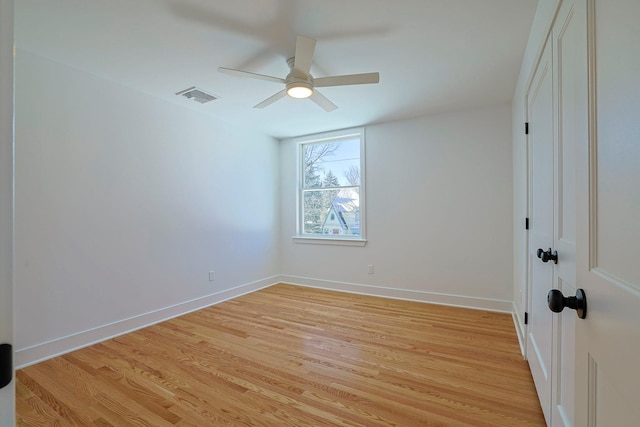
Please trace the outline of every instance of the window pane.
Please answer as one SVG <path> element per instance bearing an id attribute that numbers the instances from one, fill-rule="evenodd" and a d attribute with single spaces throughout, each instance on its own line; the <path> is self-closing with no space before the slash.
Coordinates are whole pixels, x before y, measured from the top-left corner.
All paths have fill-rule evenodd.
<path id="1" fill-rule="evenodd" d="M 307 144 L 303 145 L 304 177 L 303 182 L 304 188 L 325 188 L 349 186 L 355 186 L 360 185 L 360 140 L 357 138 L 349 138 L 334 142 Z"/>
<path id="2" fill-rule="evenodd" d="M 316 189 L 303 191 L 303 234 L 310 234 L 356 236 L 360 236 L 360 214 L 359 187 L 347 187 L 340 189 Z"/>

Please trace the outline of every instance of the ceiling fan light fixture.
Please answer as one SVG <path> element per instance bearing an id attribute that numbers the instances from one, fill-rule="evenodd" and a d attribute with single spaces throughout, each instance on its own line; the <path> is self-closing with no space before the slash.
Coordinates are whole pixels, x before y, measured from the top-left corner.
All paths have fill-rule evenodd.
<path id="1" fill-rule="evenodd" d="M 287 95 L 293 98 L 302 99 L 310 97 L 313 93 L 312 87 L 309 83 L 303 82 L 297 82 L 287 86 L 287 90 L 286 91 Z"/>

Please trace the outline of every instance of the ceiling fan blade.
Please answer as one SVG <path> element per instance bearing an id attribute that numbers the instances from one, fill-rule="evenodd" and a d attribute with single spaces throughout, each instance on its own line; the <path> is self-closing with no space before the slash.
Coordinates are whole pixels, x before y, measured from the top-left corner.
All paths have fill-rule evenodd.
<path id="1" fill-rule="evenodd" d="M 370 73 L 346 75 L 323 77 L 314 79 L 314 87 L 324 87 L 346 85 L 368 84 L 379 83 L 379 72 Z"/>
<path id="2" fill-rule="evenodd" d="M 285 83 L 285 79 L 280 78 L 271 76 L 253 73 L 245 71 L 227 68 L 219 67 L 218 70 L 219 72 L 240 77 L 250 78 L 262 80 L 270 81 L 278 83 Z"/>
<path id="3" fill-rule="evenodd" d="M 328 99 L 326 97 L 316 90 L 314 90 L 314 91 L 310 98 L 313 101 L 327 112 L 330 112 L 338 108 L 335 104 L 334 104 Z"/>
<path id="4" fill-rule="evenodd" d="M 280 99 L 286 96 L 286 89 L 281 90 L 283 91 L 278 92 L 260 103 L 254 106 L 253 108 L 260 108 L 258 109 L 264 108 L 270 105 Z"/>
<path id="5" fill-rule="evenodd" d="M 316 44 L 316 40 L 302 36 L 297 36 L 293 70 L 295 76 L 306 79 L 309 74 L 313 59 Z"/>

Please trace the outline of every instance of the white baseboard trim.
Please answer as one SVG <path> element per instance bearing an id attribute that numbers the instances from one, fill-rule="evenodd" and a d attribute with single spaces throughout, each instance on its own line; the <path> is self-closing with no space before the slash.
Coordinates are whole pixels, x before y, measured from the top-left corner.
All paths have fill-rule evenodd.
<path id="1" fill-rule="evenodd" d="M 311 278 L 287 275 L 280 275 L 280 281 L 289 284 L 344 292 L 412 301 L 429 303 L 498 312 L 512 313 L 513 305 L 513 301 L 471 297 L 448 294 L 401 289 L 324 280 Z"/>
<path id="2" fill-rule="evenodd" d="M 515 328 L 522 355 L 526 360 L 525 332 L 526 326 L 522 320 L 516 308 L 515 303 L 513 303 L 512 310 L 512 314 Z"/>
<path id="3" fill-rule="evenodd" d="M 16 370 L 81 348 L 137 330 L 191 312 L 271 286 L 280 282 L 280 276 L 273 276 L 268 278 L 245 284 L 191 300 L 94 328 L 22 349 L 17 349 L 14 355 Z"/>
<path id="4" fill-rule="evenodd" d="M 512 301 L 472 297 L 359 284 L 333 281 L 288 275 L 278 275 L 246 284 L 129 318 L 28 347 L 16 350 L 14 357 L 16 370 L 90 345 L 91 345 L 173 318 L 280 283 L 381 297 L 499 312 L 512 313 L 520 346 L 524 355 L 523 337 L 518 316 Z"/>

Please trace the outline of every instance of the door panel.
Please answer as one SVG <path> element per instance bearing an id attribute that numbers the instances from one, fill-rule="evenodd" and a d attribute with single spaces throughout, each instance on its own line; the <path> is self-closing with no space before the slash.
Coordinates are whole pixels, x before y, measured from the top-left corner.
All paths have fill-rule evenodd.
<path id="1" fill-rule="evenodd" d="M 640 3 L 636 0 L 619 0 L 607 1 L 599 0 L 594 2 L 596 22 L 595 29 L 596 80 L 597 112 L 597 169 L 596 180 L 597 198 L 597 268 L 635 288 L 640 289 L 640 265 L 638 253 L 640 246 L 640 184 L 639 178 L 640 158 L 640 77 L 639 73 L 640 55 L 638 51 L 640 44 Z"/>
<path id="2" fill-rule="evenodd" d="M 640 67 L 640 28 L 637 19 L 640 14 L 640 3 L 636 0 L 586 0 L 582 5 L 588 19 L 589 44 L 584 57 L 588 57 L 589 70 L 587 111 L 581 111 L 582 121 L 588 124 L 589 132 L 579 139 L 577 166 L 578 189 L 577 284 L 586 291 L 588 302 L 587 318 L 576 322 L 576 424 L 588 426 L 636 426 L 640 417 L 640 406 L 637 401 L 640 391 L 640 371 L 638 364 L 640 349 L 640 265 L 638 254 L 640 242 L 640 160 L 640 130 L 637 123 L 640 112 L 640 84 L 637 71 Z"/>
<path id="3" fill-rule="evenodd" d="M 527 111 L 530 127 L 528 142 L 530 163 L 529 168 L 530 172 L 529 189 L 530 200 L 529 261 L 529 323 L 527 329 L 527 356 L 543 411 L 548 423 L 550 419 L 552 361 L 553 338 L 551 332 L 553 319 L 546 305 L 546 295 L 553 283 L 553 262 L 543 263 L 537 256 L 537 248 L 547 249 L 553 247 L 554 162 L 553 151 L 554 147 L 553 108 L 553 90 L 551 45 L 547 44 L 527 95 Z"/>
<path id="4" fill-rule="evenodd" d="M 630 427 L 637 426 L 638 414 L 635 415 L 635 419 L 630 417 L 637 403 L 635 399 L 618 390 L 615 384 L 607 374 L 599 369 L 598 364 L 594 359 L 589 359 L 592 366 L 592 378 L 597 384 L 594 388 L 593 405 L 596 413 L 590 414 L 594 423 L 588 425 L 603 426 L 626 426 Z"/>

